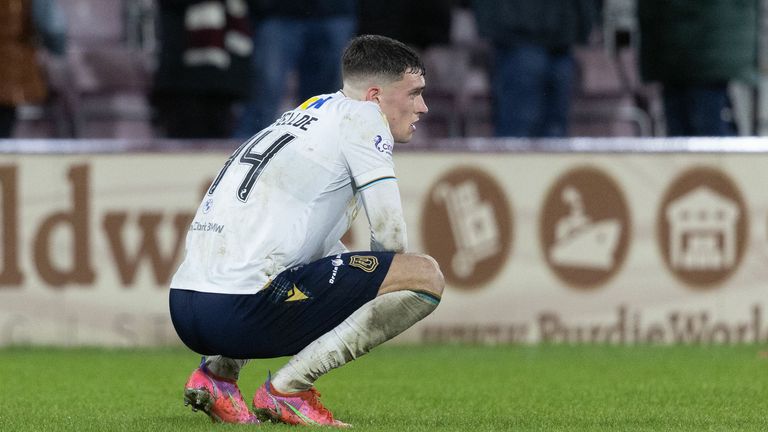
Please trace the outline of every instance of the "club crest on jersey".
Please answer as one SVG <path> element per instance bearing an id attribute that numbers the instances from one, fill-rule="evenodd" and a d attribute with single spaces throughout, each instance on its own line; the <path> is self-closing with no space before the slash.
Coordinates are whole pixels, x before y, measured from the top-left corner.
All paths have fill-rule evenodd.
<path id="1" fill-rule="evenodd" d="M 392 142 L 387 139 L 385 139 L 380 135 L 376 135 L 373 140 L 375 146 L 379 152 L 386 153 L 391 155 L 393 150 L 393 146 Z"/>
<path id="2" fill-rule="evenodd" d="M 374 271 L 378 267 L 379 263 L 377 257 L 373 256 L 364 256 L 354 255 L 350 257 L 349 266 L 351 267 L 358 268 L 366 272 L 370 273 Z"/>

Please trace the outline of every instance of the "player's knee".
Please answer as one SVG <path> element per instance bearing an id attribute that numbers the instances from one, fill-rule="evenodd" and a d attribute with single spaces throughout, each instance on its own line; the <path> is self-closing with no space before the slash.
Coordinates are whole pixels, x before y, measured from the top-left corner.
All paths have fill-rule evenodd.
<path id="1" fill-rule="evenodd" d="M 425 291 L 439 298 L 441 297 L 445 286 L 444 277 L 437 261 L 429 255 L 418 255 L 422 286 L 419 287 L 420 290 Z"/>
<path id="2" fill-rule="evenodd" d="M 397 254 L 386 278 L 383 282 L 379 290 L 379 294 L 402 290 L 406 290 L 424 293 L 439 300 L 443 292 L 444 284 L 444 279 L 438 263 L 431 257 L 427 255 L 407 253 L 405 254 Z"/>

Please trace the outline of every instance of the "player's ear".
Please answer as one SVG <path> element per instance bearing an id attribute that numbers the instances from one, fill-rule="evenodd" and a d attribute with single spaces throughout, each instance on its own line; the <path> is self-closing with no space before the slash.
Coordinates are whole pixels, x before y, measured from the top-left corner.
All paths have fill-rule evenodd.
<path id="1" fill-rule="evenodd" d="M 371 101 L 376 103 L 380 103 L 381 89 L 381 88 L 377 86 L 373 86 L 368 88 L 365 94 L 365 101 Z"/>

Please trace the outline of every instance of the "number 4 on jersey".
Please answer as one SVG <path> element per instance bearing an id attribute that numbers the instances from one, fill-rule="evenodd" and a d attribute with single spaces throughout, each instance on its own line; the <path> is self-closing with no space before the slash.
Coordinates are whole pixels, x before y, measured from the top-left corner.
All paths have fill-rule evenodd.
<path id="1" fill-rule="evenodd" d="M 287 144 L 297 137 L 289 133 L 284 134 L 270 144 L 270 141 L 263 141 L 273 130 L 268 129 L 260 133 L 244 143 L 230 156 L 209 189 L 207 194 L 212 195 L 216 190 L 221 180 L 236 157 L 240 154 L 239 163 L 250 165 L 250 168 L 245 177 L 239 186 L 236 194 L 238 199 L 244 203 L 247 201 L 251 191 L 262 171 L 273 157 L 276 154 Z M 257 148 L 262 141 L 264 144 Z"/>

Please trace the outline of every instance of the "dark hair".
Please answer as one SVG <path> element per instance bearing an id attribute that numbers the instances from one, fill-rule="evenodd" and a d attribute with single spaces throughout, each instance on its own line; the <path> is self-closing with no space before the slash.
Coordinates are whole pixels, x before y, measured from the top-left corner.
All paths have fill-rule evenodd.
<path id="1" fill-rule="evenodd" d="M 379 76 L 392 81 L 399 81 L 405 73 L 416 73 L 424 76 L 426 71 L 423 63 L 415 51 L 403 43 L 388 37 L 377 35 L 362 35 L 352 39 L 346 48 L 342 57 L 342 74 L 345 81 L 349 78 L 354 79 L 363 76 Z"/>

